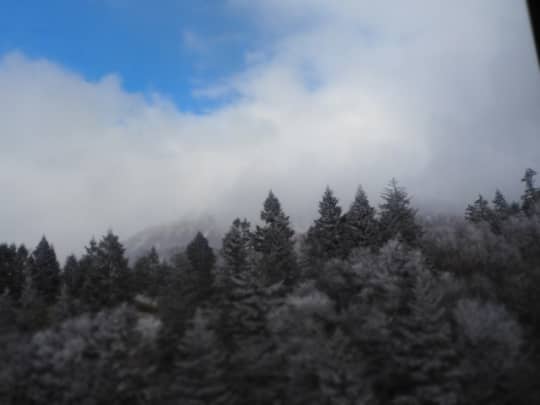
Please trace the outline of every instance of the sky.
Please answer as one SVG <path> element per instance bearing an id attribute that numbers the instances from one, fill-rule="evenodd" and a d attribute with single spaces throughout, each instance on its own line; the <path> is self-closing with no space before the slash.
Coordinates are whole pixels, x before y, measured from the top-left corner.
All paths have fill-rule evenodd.
<path id="1" fill-rule="evenodd" d="M 0 241 L 24 243 L 32 249 L 44 233 L 61 256 L 81 252 L 92 236 L 98 237 L 111 229 L 125 239 L 145 227 L 209 213 L 226 224 L 239 215 L 255 222 L 269 188 L 275 192 L 294 225 L 304 230 L 316 214 L 318 201 L 327 184 L 332 187 L 346 210 L 361 183 L 375 206 L 388 180 L 394 176 L 409 191 L 416 206 L 459 212 L 480 193 L 491 199 L 496 187 L 514 199 L 522 192 L 521 177 L 526 167 L 540 169 L 540 73 L 535 56 L 525 1 L 489 0 L 412 0 L 407 2 L 350 0 L 103 0 L 51 1 L 1 0 L 0 36 Z"/>

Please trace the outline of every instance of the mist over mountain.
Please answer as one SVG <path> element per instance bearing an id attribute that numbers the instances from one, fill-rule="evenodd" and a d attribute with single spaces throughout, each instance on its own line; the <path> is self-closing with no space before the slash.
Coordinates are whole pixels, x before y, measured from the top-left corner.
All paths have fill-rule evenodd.
<path id="1" fill-rule="evenodd" d="M 219 248 L 221 244 L 221 240 L 225 231 L 224 227 L 220 225 L 214 217 L 210 215 L 204 215 L 194 219 L 181 219 L 173 222 L 161 224 L 145 228 L 131 236 L 125 241 L 126 253 L 131 262 L 146 254 L 153 247 L 155 248 L 160 257 L 166 260 L 170 259 L 176 253 L 182 252 L 199 231 L 207 238 L 210 246 L 215 249 Z"/>

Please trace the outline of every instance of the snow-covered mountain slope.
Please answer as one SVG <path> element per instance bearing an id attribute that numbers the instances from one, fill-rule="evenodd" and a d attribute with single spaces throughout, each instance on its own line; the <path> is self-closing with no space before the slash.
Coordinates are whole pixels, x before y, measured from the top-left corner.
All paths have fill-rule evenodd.
<path id="1" fill-rule="evenodd" d="M 145 254 L 154 246 L 162 259 L 168 260 L 175 254 L 184 250 L 189 243 L 195 236 L 199 230 L 208 240 L 211 247 L 218 250 L 221 246 L 221 243 L 224 232 L 218 225 L 214 218 L 210 216 L 205 216 L 195 220 L 181 220 L 170 223 L 158 225 L 144 229 L 129 238 L 124 242 L 128 258 L 132 261 Z"/>

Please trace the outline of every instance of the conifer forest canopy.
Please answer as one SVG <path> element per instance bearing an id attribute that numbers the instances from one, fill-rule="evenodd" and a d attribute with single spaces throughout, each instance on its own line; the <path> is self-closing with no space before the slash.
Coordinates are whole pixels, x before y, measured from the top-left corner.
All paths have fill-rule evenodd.
<path id="1" fill-rule="evenodd" d="M 44 236 L 33 250 L 16 244 L 0 244 L 0 357 L 3 365 L 0 374 L 0 401 L 4 404 L 477 404 L 534 404 L 540 399 L 540 347 L 540 189 L 535 184 L 536 171 L 527 168 L 521 181 L 523 190 L 519 201 L 509 201 L 499 189 L 470 203 L 463 216 L 421 217 L 417 212 L 406 189 L 393 178 L 382 193 L 382 202 L 375 208 L 360 185 L 350 206 L 344 208 L 330 187 L 326 188 L 318 204 L 318 215 L 306 233 L 296 233 L 278 197 L 270 190 L 260 213 L 260 225 L 253 227 L 247 218 L 234 218 L 218 249 L 212 249 L 204 235 L 199 231 L 185 249 L 170 257 L 160 257 L 153 247 L 131 264 L 126 257 L 124 247 L 113 232 L 91 239 L 80 257 L 70 255 L 61 266 L 52 243 Z"/>
<path id="2" fill-rule="evenodd" d="M 517 0 L 93 0 L 0 0 L 0 405 L 540 405 L 540 115 L 540 69 L 531 28 L 533 1 Z"/>

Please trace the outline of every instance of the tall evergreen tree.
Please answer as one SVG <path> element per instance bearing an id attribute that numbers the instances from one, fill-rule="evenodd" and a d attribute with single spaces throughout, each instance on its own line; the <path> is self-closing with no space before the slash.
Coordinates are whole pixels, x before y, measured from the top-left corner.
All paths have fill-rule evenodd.
<path id="1" fill-rule="evenodd" d="M 98 250 L 99 266 L 109 275 L 111 282 L 110 298 L 113 306 L 129 300 L 133 296 L 132 285 L 131 272 L 128 266 L 128 261 L 125 255 L 125 250 L 118 237 L 112 231 L 108 231 L 106 235 L 101 240 L 98 245 Z"/>
<path id="2" fill-rule="evenodd" d="M 382 243 L 394 238 L 411 245 L 416 245 L 419 241 L 422 231 L 421 227 L 416 221 L 416 210 L 410 207 L 410 199 L 404 188 L 400 187 L 395 179 L 392 179 L 382 195 L 383 202 L 380 206 L 380 221 Z"/>
<path id="3" fill-rule="evenodd" d="M 308 231 L 306 241 L 309 246 L 309 253 L 311 257 L 324 260 L 339 257 L 342 252 L 342 243 L 340 222 L 341 216 L 341 208 L 338 204 L 338 200 L 334 195 L 331 189 L 327 187 L 319 204 L 319 217 L 310 228 Z"/>
<path id="4" fill-rule="evenodd" d="M 63 281 L 67 288 L 66 293 L 73 297 L 78 297 L 82 287 L 84 281 L 79 262 L 75 255 L 71 255 L 67 257 L 63 270 L 62 275 Z"/>
<path id="5" fill-rule="evenodd" d="M 2 293 L 7 290 L 11 298 L 16 301 L 20 298 L 24 282 L 24 271 L 28 258 L 28 252 L 22 244 L 19 248 L 14 244 L 9 245 L 5 244 L 0 244 L 0 290 Z"/>
<path id="6" fill-rule="evenodd" d="M 264 203 L 260 218 L 265 222 L 264 226 L 257 226 L 254 237 L 254 249 L 261 255 L 259 266 L 262 275 L 267 284 L 271 284 L 282 282 L 286 285 L 291 285 L 295 282 L 297 274 L 297 266 L 293 240 L 294 232 L 290 226 L 289 217 L 284 214 L 279 201 L 272 191 L 270 191 Z"/>
<path id="7" fill-rule="evenodd" d="M 85 248 L 86 252 L 83 256 L 80 261 L 81 272 L 84 276 L 81 292 L 81 299 L 86 309 L 95 312 L 110 305 L 110 277 L 108 273 L 108 268 L 104 268 L 100 265 L 99 250 L 97 242 L 93 237 Z"/>
<path id="8" fill-rule="evenodd" d="M 19 306 L 17 312 L 17 323 L 19 328 L 24 331 L 30 332 L 34 332 L 46 326 L 49 320 L 48 317 L 47 304 L 45 301 L 45 296 L 36 289 L 34 283 L 34 279 L 31 275 L 29 267 L 25 271 L 25 279 L 23 289 L 21 294 Z"/>
<path id="9" fill-rule="evenodd" d="M 145 255 L 137 259 L 133 267 L 133 287 L 135 293 L 141 293 L 153 296 L 157 295 L 157 292 L 161 268 L 161 264 L 158 253 L 153 245 L 149 252 Z"/>
<path id="10" fill-rule="evenodd" d="M 114 306 L 131 299 L 133 293 L 132 286 L 131 272 L 128 266 L 128 262 L 124 255 L 124 248 L 116 236 L 110 231 L 97 243 L 93 238 L 86 249 L 86 253 L 81 259 L 80 264 L 81 270 L 84 275 L 84 279 L 81 290 L 81 297 L 84 304 L 89 311 L 98 311 L 106 307 Z"/>
<path id="11" fill-rule="evenodd" d="M 537 173 L 535 170 L 528 168 L 525 173 L 521 181 L 525 183 L 525 191 L 521 197 L 522 201 L 522 209 L 528 217 L 536 213 L 538 209 L 538 205 L 540 201 L 540 190 L 535 186 L 535 182 L 534 178 Z"/>
<path id="12" fill-rule="evenodd" d="M 221 254 L 228 268 L 234 273 L 240 272 L 248 268 L 250 264 L 250 258 L 252 254 L 252 235 L 250 229 L 250 223 L 245 219 L 236 218 L 233 222 L 228 233 L 224 236 L 222 244 Z"/>
<path id="13" fill-rule="evenodd" d="M 485 222 L 491 224 L 494 218 L 494 213 L 490 206 L 488 201 L 480 194 L 478 198 L 472 205 L 468 205 L 465 216 L 468 221 L 472 223 L 476 223 Z"/>
<path id="14" fill-rule="evenodd" d="M 434 279 L 426 270 L 417 273 L 413 286 L 411 299 L 406 302 L 407 314 L 395 318 L 392 324 L 391 341 L 393 369 L 390 376 L 395 390 L 393 403 L 406 404 L 453 404 L 458 403 L 459 392 L 458 365 L 458 355 L 453 345 L 448 317 L 445 313 L 445 308 L 441 303 L 443 296 Z"/>
<path id="15" fill-rule="evenodd" d="M 41 240 L 31 255 L 30 268 L 30 273 L 34 287 L 36 290 L 37 294 L 41 295 L 46 303 L 50 304 L 54 302 L 59 294 L 60 290 L 60 268 L 54 248 L 48 242 L 44 235 Z"/>
<path id="16" fill-rule="evenodd" d="M 220 346 L 220 342 L 214 332 L 209 326 L 208 321 L 200 310 L 197 310 L 190 326 L 186 331 L 178 346 L 179 355 L 175 361 L 174 370 L 175 380 L 172 385 L 171 396 L 180 403 L 188 405 L 218 404 L 233 404 L 239 401 L 233 401 L 232 390 L 227 386 L 225 377 L 226 369 L 226 354 Z"/>
<path id="17" fill-rule="evenodd" d="M 188 245 L 185 253 L 191 265 L 196 282 L 201 290 L 209 291 L 213 281 L 213 274 L 212 272 L 216 259 L 213 249 L 209 245 L 208 241 L 201 232 L 198 232 L 193 240 Z"/>
<path id="18" fill-rule="evenodd" d="M 361 186 L 359 186 L 356 193 L 355 198 L 348 212 L 343 216 L 344 240 L 346 255 L 350 254 L 352 249 L 358 247 L 367 247 L 377 245 L 378 229 L 378 224 L 375 218 L 375 209 L 370 205 L 366 194 Z"/>
<path id="19" fill-rule="evenodd" d="M 511 208 L 509 204 L 504 196 L 501 191 L 497 189 L 495 193 L 495 196 L 493 200 L 494 212 L 497 218 L 503 220 L 507 219 L 511 212 Z"/>
<path id="20" fill-rule="evenodd" d="M 271 401 L 279 395 L 280 382 L 284 376 L 281 372 L 280 359 L 276 358 L 276 348 L 269 329 L 267 319 L 272 303 L 271 292 L 264 288 L 255 275 L 248 271 L 244 271 L 233 275 L 229 278 L 224 299 L 219 306 L 220 310 L 218 331 L 228 353 L 228 363 L 227 384 L 232 388 L 236 397 L 242 399 L 241 404 L 262 403 L 277 403 Z"/>

